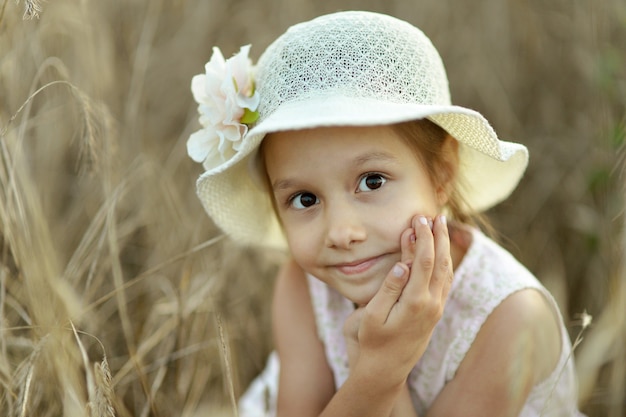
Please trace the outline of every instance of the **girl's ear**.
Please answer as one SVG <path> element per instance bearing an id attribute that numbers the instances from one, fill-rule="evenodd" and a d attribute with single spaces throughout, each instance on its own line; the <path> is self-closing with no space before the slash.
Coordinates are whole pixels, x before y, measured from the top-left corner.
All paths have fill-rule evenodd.
<path id="1" fill-rule="evenodd" d="M 447 134 L 441 147 L 441 165 L 437 170 L 438 175 L 437 194 L 437 198 L 439 205 L 443 207 L 449 200 L 454 190 L 456 177 L 457 177 L 459 163 L 458 150 L 458 141 L 448 134 Z"/>

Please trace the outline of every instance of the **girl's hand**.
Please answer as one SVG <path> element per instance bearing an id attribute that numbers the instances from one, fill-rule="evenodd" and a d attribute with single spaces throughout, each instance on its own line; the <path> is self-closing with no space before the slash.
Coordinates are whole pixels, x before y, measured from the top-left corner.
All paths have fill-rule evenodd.
<path id="1" fill-rule="evenodd" d="M 358 372 L 372 377 L 373 382 L 380 385 L 399 386 L 405 382 L 410 371 L 421 357 L 429 342 L 434 328 L 441 317 L 452 281 L 453 275 L 449 236 L 445 216 L 440 216 L 435 219 L 432 232 L 427 219 L 423 216 L 418 216 L 412 220 L 412 228 L 407 229 L 401 236 L 402 261 L 394 266 L 385 279 L 379 291 L 365 307 L 356 310 L 346 322 L 344 329 L 351 372 Z"/>

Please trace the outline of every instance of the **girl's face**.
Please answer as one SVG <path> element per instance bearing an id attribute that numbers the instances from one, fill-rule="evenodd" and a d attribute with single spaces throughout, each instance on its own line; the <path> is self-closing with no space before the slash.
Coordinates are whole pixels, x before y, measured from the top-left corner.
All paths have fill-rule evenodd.
<path id="1" fill-rule="evenodd" d="M 356 304 L 363 305 L 370 301 L 395 263 L 401 260 L 400 236 L 410 225 L 411 219 L 418 214 L 434 218 L 444 202 L 443 192 L 433 185 L 425 169 L 411 148 L 388 126 L 370 127 L 336 127 L 275 133 L 265 138 L 263 151 L 270 184 L 273 192 L 278 213 L 283 225 L 292 255 L 303 270 L 315 276 Z"/>

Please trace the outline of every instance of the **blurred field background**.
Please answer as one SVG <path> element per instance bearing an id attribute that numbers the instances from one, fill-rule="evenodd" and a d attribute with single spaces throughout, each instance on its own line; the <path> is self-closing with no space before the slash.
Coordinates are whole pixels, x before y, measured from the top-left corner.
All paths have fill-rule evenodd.
<path id="1" fill-rule="evenodd" d="M 313 1 L 309 0 L 132 0 L 124 1 L 56 0 L 45 2 L 0 0 L 0 416 L 201 416 L 234 415 L 233 402 L 261 369 L 271 348 L 269 303 L 278 254 L 236 248 L 213 227 L 195 196 L 195 180 L 202 170 L 186 156 L 185 140 L 199 125 L 189 86 L 192 75 L 202 72 L 215 44 L 228 56 L 250 42 L 255 61 L 267 45 L 290 25 L 335 10 L 364 9 L 396 15 L 422 28 L 439 50 L 448 69 L 453 101 L 485 113 L 502 138 L 523 142 L 530 148 L 531 162 L 526 177 L 511 199 L 489 213 L 505 245 L 553 291 L 562 309 L 573 341 L 581 332 L 583 311 L 594 316 L 575 352 L 583 410 L 591 416 L 626 416 L 626 234 L 624 229 L 626 106 L 626 3 L 622 0 L 414 0 Z"/>

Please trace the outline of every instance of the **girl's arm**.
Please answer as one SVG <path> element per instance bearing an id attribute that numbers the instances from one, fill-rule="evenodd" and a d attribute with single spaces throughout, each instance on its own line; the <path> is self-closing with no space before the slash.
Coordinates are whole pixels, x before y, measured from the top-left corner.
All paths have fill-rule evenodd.
<path id="1" fill-rule="evenodd" d="M 526 401 L 533 386 L 547 378 L 554 370 L 560 356 L 561 342 L 560 330 L 554 313 L 542 294 L 532 289 L 526 289 L 513 294 L 503 301 L 488 318 L 481 329 L 453 379 L 446 385 L 428 411 L 427 417 L 448 416 L 518 416 Z"/>
<path id="2" fill-rule="evenodd" d="M 317 416 L 330 400 L 335 392 L 333 374 L 326 361 L 324 347 L 318 336 L 306 278 L 303 271 L 293 261 L 289 261 L 279 272 L 275 286 L 272 313 L 275 344 L 280 361 L 279 387 L 277 402 L 277 416 Z"/>

